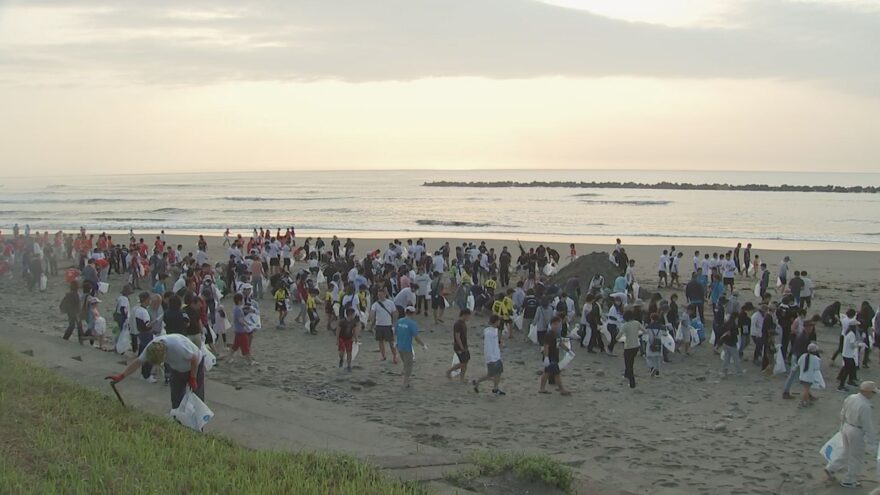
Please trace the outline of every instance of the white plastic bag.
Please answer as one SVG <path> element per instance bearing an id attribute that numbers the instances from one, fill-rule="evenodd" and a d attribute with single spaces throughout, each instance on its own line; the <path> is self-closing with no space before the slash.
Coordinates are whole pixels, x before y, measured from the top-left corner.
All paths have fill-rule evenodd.
<path id="1" fill-rule="evenodd" d="M 444 298 L 443 299 L 444 303 L 444 307 L 445 309 L 449 309 L 451 306 L 451 304 L 448 299 Z"/>
<path id="2" fill-rule="evenodd" d="M 202 400 L 188 388 L 178 408 L 171 410 L 170 415 L 183 425 L 188 427 L 196 431 L 201 432 L 206 424 L 211 420 L 214 414 Z"/>
<path id="3" fill-rule="evenodd" d="M 760 281 L 756 283 L 754 289 L 754 296 L 760 298 L 761 296 L 761 285 Z"/>
<path id="4" fill-rule="evenodd" d="M 453 355 L 451 363 L 451 367 L 453 367 L 461 363 L 460 362 L 460 361 L 457 354 L 453 352 Z M 458 377 L 461 373 L 459 369 L 455 369 L 457 370 L 453 370 L 450 374 L 451 377 Z"/>
<path id="5" fill-rule="evenodd" d="M 320 286 L 326 282 L 326 278 L 322 270 L 319 270 L 316 279 L 316 284 Z"/>
<path id="6" fill-rule="evenodd" d="M 835 462 L 843 453 L 843 444 L 841 432 L 838 432 L 825 443 L 819 451 L 820 455 L 824 458 L 827 463 Z M 878 451 L 878 456 L 880 456 L 880 451 Z"/>
<path id="7" fill-rule="evenodd" d="M 474 311 L 475 307 L 475 299 L 473 295 L 469 294 L 467 298 L 467 300 L 466 305 L 468 310 L 473 311 Z"/>
<path id="8" fill-rule="evenodd" d="M 513 320 L 513 324 L 517 329 L 522 330 L 523 321 L 524 319 L 523 314 L 524 313 L 520 312 L 515 315 L 515 316 Z"/>
<path id="9" fill-rule="evenodd" d="M 544 266 L 543 271 L 544 275 L 550 277 L 548 276 L 552 276 L 555 272 L 555 267 L 553 263 L 548 263 Z"/>
<path id="10" fill-rule="evenodd" d="M 814 380 L 813 384 L 811 385 L 811 389 L 818 390 L 823 390 L 827 387 L 823 376 L 821 371 L 817 370 Z"/>
<path id="11" fill-rule="evenodd" d="M 245 316 L 245 322 L 251 331 L 261 330 L 261 320 L 259 314 L 255 313 L 251 313 Z"/>
<path id="12" fill-rule="evenodd" d="M 774 369 L 773 370 L 774 374 L 782 374 L 786 372 L 786 368 L 783 356 L 781 350 L 781 344 L 776 344 L 776 349 Z"/>
<path id="13" fill-rule="evenodd" d="M 671 335 L 667 334 L 661 336 L 662 345 L 666 348 L 668 352 L 673 353 L 675 352 L 675 341 Z"/>
<path id="14" fill-rule="evenodd" d="M 354 362 L 359 352 L 359 348 L 360 346 L 359 342 L 356 341 L 352 343 L 352 362 Z"/>
<path id="15" fill-rule="evenodd" d="M 572 350 L 568 350 L 558 364 L 560 370 L 565 369 L 571 362 L 575 358 L 575 354 Z"/>
<path id="16" fill-rule="evenodd" d="M 117 338 L 115 347 L 117 353 L 124 355 L 131 346 L 131 334 L 124 328 L 119 334 L 118 338 Z"/>
<path id="17" fill-rule="evenodd" d="M 94 321 L 94 333 L 97 335 L 103 335 L 106 331 L 106 321 L 104 317 L 100 316 Z"/>
<path id="18" fill-rule="evenodd" d="M 203 356 L 205 372 L 209 372 L 213 368 L 217 361 L 216 357 L 203 343 L 201 347 L 201 352 Z"/>
<path id="19" fill-rule="evenodd" d="M 98 285 L 98 291 L 102 294 L 107 294 L 109 290 L 109 283 L 105 282 L 99 282 Z"/>
<path id="20" fill-rule="evenodd" d="M 39 284 L 39 290 L 43 292 L 45 292 L 47 289 L 48 282 L 48 278 L 45 274 L 41 274 Z"/>
<path id="21" fill-rule="evenodd" d="M 698 346 L 701 342 L 700 343 L 699 333 L 696 328 L 690 327 L 689 326 L 690 334 L 690 342 L 692 347 Z"/>
<path id="22" fill-rule="evenodd" d="M 612 338 L 610 333 L 607 329 L 607 326 L 608 325 L 604 324 L 600 326 L 600 333 L 603 340 L 603 342 L 606 346 L 612 342 Z"/>
<path id="23" fill-rule="evenodd" d="M 536 325 L 531 323 L 530 327 L 528 337 L 534 344 L 538 344 L 538 338 L 537 334 L 538 330 Z"/>
<path id="24" fill-rule="evenodd" d="M 710 346 L 711 345 L 715 346 L 716 339 L 714 329 L 710 332 L 709 339 Z"/>
<path id="25" fill-rule="evenodd" d="M 641 285 L 636 282 L 635 281 L 632 285 L 633 297 L 635 299 L 639 299 L 640 297 L 640 286 Z"/>

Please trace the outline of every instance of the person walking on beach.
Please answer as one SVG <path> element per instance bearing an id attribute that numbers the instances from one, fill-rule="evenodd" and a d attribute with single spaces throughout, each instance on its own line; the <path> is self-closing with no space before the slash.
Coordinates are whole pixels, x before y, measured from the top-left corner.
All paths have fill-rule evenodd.
<path id="1" fill-rule="evenodd" d="M 835 456 L 834 460 L 826 465 L 824 469 L 829 479 L 834 479 L 835 473 L 845 469 L 846 473 L 840 483 L 842 487 L 851 488 L 859 487 L 861 484 L 858 480 L 863 468 L 866 444 L 872 445 L 877 441 L 873 423 L 871 400 L 878 390 L 874 382 L 866 381 L 859 384 L 859 392 L 848 396 L 844 401 L 840 414 L 840 433 L 842 437 L 843 454 Z"/>
<path id="2" fill-rule="evenodd" d="M 621 332 L 624 342 L 624 362 L 625 366 L 624 377 L 628 379 L 630 388 L 635 388 L 636 384 L 634 370 L 634 362 L 640 350 L 640 338 L 642 334 L 642 323 L 636 319 L 636 315 L 632 309 L 626 309 L 623 315 L 624 323 L 621 328 Z"/>
<path id="3" fill-rule="evenodd" d="M 555 383 L 561 395 L 567 396 L 571 393 L 564 388 L 561 377 L 561 370 L 559 366 L 560 345 L 565 352 L 570 351 L 564 343 L 560 344 L 560 333 L 562 326 L 562 319 L 558 316 L 554 316 L 551 321 L 550 327 L 544 339 L 543 354 L 543 359 L 544 369 L 539 381 L 539 388 L 538 392 L 542 394 L 550 394 L 546 389 L 547 380 Z"/>
<path id="4" fill-rule="evenodd" d="M 413 318 L 416 311 L 414 306 L 410 305 L 405 308 L 405 317 L 398 320 L 395 328 L 396 340 L 396 348 L 401 360 L 403 364 L 403 388 L 410 388 L 410 382 L 413 366 L 414 353 L 413 352 L 413 341 L 418 342 L 426 352 L 428 348 L 426 344 L 422 342 L 418 335 L 419 331 L 418 325 Z"/>
<path id="5" fill-rule="evenodd" d="M 467 324 L 471 315 L 471 311 L 465 308 L 460 311 L 460 315 L 453 328 L 453 350 L 460 362 L 451 367 L 446 373 L 447 379 L 452 379 L 452 373 L 457 370 L 459 373 L 460 382 L 464 382 L 468 364 L 471 356 L 469 351 L 467 337 Z"/>
<path id="6" fill-rule="evenodd" d="M 377 299 L 372 305 L 370 310 L 369 321 L 370 328 L 374 333 L 376 342 L 378 342 L 381 360 L 385 362 L 386 358 L 385 346 L 388 342 L 392 355 L 392 363 L 397 365 L 397 351 L 394 345 L 394 335 L 393 328 L 399 315 L 393 301 L 388 296 L 387 288 L 380 287 L 377 292 Z"/>
<path id="7" fill-rule="evenodd" d="M 697 310 L 698 315 L 701 322 L 705 322 L 704 313 L 705 291 L 705 287 L 699 282 L 699 268 L 698 271 L 693 272 L 691 279 L 685 287 L 685 295 L 688 301 L 688 304 L 694 306 Z"/>
<path id="8" fill-rule="evenodd" d="M 839 383 L 838 387 L 838 391 L 844 392 L 848 391 L 846 384 L 855 386 L 857 379 L 856 373 L 857 365 L 857 360 L 859 355 L 860 347 L 864 345 L 859 339 L 857 335 L 857 324 L 852 324 L 847 326 L 846 333 L 843 340 L 842 351 L 843 360 L 844 364 L 837 377 Z"/>
<path id="9" fill-rule="evenodd" d="M 657 286 L 658 290 L 662 286 L 669 287 L 669 282 L 667 276 L 668 269 L 670 261 L 669 256 L 667 250 L 663 250 L 661 255 L 659 259 L 658 270 L 658 284 Z M 638 294 L 634 294 L 634 298 L 638 298 Z"/>
<path id="10" fill-rule="evenodd" d="M 182 335 L 173 334 L 155 337 L 145 348 L 142 353 L 119 374 L 107 377 L 114 383 L 119 383 L 147 363 L 155 366 L 165 363 L 170 371 L 170 388 L 172 409 L 178 408 L 185 394 L 187 387 L 202 400 L 205 400 L 204 363 L 203 355 L 197 346 L 189 339 Z"/>
<path id="11" fill-rule="evenodd" d="M 501 336 L 499 331 L 500 319 L 497 315 L 492 315 L 489 320 L 489 324 L 484 330 L 484 357 L 487 367 L 487 374 L 484 376 L 471 382 L 475 392 L 479 393 L 479 383 L 491 379 L 493 383 L 492 393 L 501 396 L 507 395 L 500 388 L 500 381 L 503 370 L 503 365 L 501 351 Z"/>
<path id="12" fill-rule="evenodd" d="M 723 377 L 726 377 L 731 364 L 732 363 L 738 375 L 743 375 L 745 371 L 742 366 L 742 360 L 739 353 L 738 344 L 740 337 L 738 316 L 734 313 L 722 326 L 722 333 L 719 340 L 723 348 L 724 358 L 721 371 Z"/>
<path id="13" fill-rule="evenodd" d="M 82 321 L 80 316 L 83 305 L 79 290 L 79 284 L 75 279 L 69 283 L 69 290 L 65 295 L 60 303 L 60 310 L 68 317 L 68 325 L 62 337 L 65 340 L 69 340 L 72 334 L 74 329 L 76 329 L 79 343 L 81 344 L 83 335 Z"/>
<path id="14" fill-rule="evenodd" d="M 357 313 L 356 309 L 352 307 L 347 307 L 345 311 L 345 317 L 339 323 L 337 327 L 337 348 L 339 355 L 339 362 L 338 367 L 342 368 L 344 360 L 346 364 L 345 371 L 349 373 L 352 371 L 351 365 L 353 357 L 352 355 L 354 342 L 358 340 L 359 334 L 360 320 L 356 317 Z"/>
<path id="15" fill-rule="evenodd" d="M 761 273 L 759 285 L 759 296 L 763 301 L 763 299 L 767 293 L 770 281 L 770 273 L 765 262 L 760 264 Z"/>
<path id="16" fill-rule="evenodd" d="M 646 336 L 647 334 L 645 355 L 647 363 L 651 371 L 651 377 L 660 377 L 660 370 L 663 352 L 662 338 L 667 332 L 664 325 L 659 320 L 659 315 L 653 312 L 650 316 L 650 322 L 647 327 Z"/>

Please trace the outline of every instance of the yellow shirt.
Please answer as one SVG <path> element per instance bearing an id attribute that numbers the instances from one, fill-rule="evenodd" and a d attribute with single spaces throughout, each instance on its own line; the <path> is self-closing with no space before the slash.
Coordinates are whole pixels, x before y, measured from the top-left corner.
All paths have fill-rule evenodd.
<path id="1" fill-rule="evenodd" d="M 309 295 L 307 299 L 306 304 L 308 310 L 315 310 L 316 308 L 316 301 L 314 296 L 313 295 Z"/>
<path id="2" fill-rule="evenodd" d="M 492 290 L 496 289 L 497 285 L 496 281 L 492 279 L 490 279 L 485 282 L 485 287 L 488 289 L 492 289 Z"/>
<path id="3" fill-rule="evenodd" d="M 513 312 L 514 306 L 512 298 L 508 296 L 507 296 L 503 298 L 502 302 L 504 305 L 505 311 L 507 315 L 511 315 Z"/>
<path id="4" fill-rule="evenodd" d="M 502 318 L 502 319 L 506 318 L 508 314 L 505 305 L 503 301 L 496 300 L 492 306 L 492 314 L 496 315 Z"/>
<path id="5" fill-rule="evenodd" d="M 287 293 L 284 289 L 280 289 L 275 292 L 274 297 L 276 302 L 280 302 L 284 301 L 287 297 Z"/>

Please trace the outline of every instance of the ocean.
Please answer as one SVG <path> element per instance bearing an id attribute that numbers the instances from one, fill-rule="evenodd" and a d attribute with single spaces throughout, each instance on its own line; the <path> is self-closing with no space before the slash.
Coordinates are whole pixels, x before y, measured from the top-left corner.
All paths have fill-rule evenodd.
<path id="1" fill-rule="evenodd" d="M 625 238 L 627 243 L 659 244 L 680 239 L 680 245 L 750 242 L 772 247 L 880 250 L 880 194 L 548 188 L 487 189 L 422 187 L 425 181 L 600 181 L 671 182 L 790 185 L 880 185 L 880 173 L 811 173 L 582 170 L 473 170 L 465 171 L 403 170 L 391 171 L 268 172 L 73 176 L 3 178 L 0 190 L 0 227 L 7 233 L 15 223 L 37 230 L 74 231 L 83 226 L 92 231 L 151 233 L 157 232 L 220 235 L 226 228 L 245 234 L 255 227 L 296 227 L 298 236 L 334 234 L 353 237 L 386 237 L 517 238 L 536 241 L 613 243 L 615 237 Z"/>

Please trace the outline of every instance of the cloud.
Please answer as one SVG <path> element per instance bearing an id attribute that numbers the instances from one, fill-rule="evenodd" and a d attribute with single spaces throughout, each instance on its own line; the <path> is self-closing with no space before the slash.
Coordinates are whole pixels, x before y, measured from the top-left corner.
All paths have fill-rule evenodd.
<path id="1" fill-rule="evenodd" d="M 329 2 L 320 0 L 233 2 L 229 1 L 147 2 L 37 1 L 7 3 L 0 13 L 10 23 L 18 16 L 48 10 L 68 13 L 70 21 L 62 33 L 39 42 L 8 40 L 0 46 L 0 66 L 15 70 L 20 76 L 4 75 L 0 81 L 8 84 L 41 74 L 57 84 L 84 80 L 84 74 L 101 74 L 142 83 L 166 85 L 200 85 L 232 80 L 309 80 L 331 79 L 356 82 L 467 76 L 497 78 L 635 76 L 661 78 L 771 78 L 814 81 L 841 89 L 875 93 L 880 85 L 880 9 L 848 4 L 773 0 L 741 3 L 729 15 L 727 27 L 673 27 L 623 21 L 529 0 L 354 0 Z"/>

